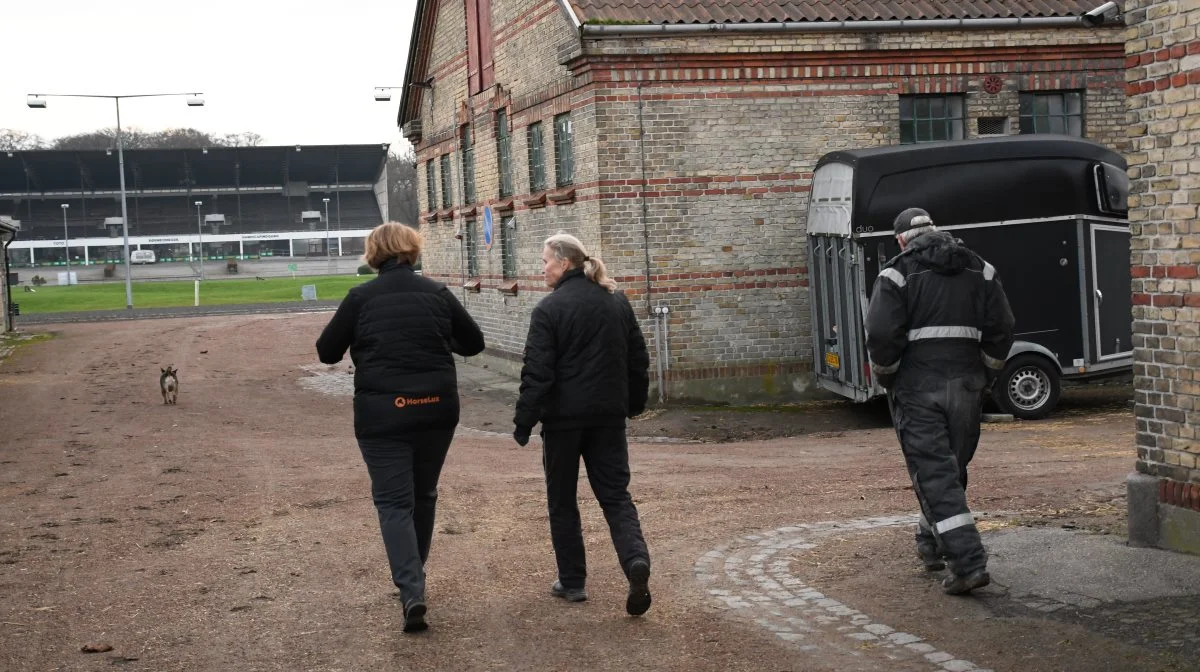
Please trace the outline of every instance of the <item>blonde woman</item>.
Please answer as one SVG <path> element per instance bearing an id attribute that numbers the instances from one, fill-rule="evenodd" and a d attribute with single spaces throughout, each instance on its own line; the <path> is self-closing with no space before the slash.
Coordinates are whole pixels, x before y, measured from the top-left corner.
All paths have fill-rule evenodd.
<path id="1" fill-rule="evenodd" d="M 404 609 L 404 631 L 412 632 L 426 629 L 425 568 L 433 533 L 438 479 L 460 415 L 454 354 L 472 356 L 484 350 L 483 332 L 445 285 L 415 274 L 413 267 L 420 255 L 424 239 L 416 229 L 390 221 L 374 229 L 367 238 L 364 259 L 379 276 L 351 289 L 315 344 L 322 363 L 338 363 L 348 348 L 355 367 L 354 423 L 355 434 L 372 482 L 372 493 L 394 584 L 399 588 Z"/>
<path id="2" fill-rule="evenodd" d="M 637 512 L 628 490 L 630 475 L 625 420 L 643 412 L 648 394 L 648 357 L 642 332 L 628 300 L 618 292 L 602 261 L 590 256 L 578 238 L 561 232 L 545 240 L 542 258 L 545 282 L 553 291 L 534 308 L 526 343 L 520 395 L 516 408 L 514 439 L 524 447 L 536 423 L 542 423 L 543 455 L 551 533 L 559 574 L 550 593 L 571 602 L 586 601 L 586 559 L 576 495 L 580 458 L 585 464 L 589 482 L 607 520 L 619 560 L 630 584 L 625 606 L 629 615 L 643 615 L 652 604 L 649 590 L 650 560 Z"/>

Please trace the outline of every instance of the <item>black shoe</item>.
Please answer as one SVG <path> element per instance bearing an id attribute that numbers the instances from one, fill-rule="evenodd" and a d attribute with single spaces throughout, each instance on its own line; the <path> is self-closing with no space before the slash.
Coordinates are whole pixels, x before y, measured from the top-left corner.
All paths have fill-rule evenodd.
<path id="1" fill-rule="evenodd" d="M 945 593 L 952 595 L 966 594 L 975 589 L 987 586 L 990 582 L 990 576 L 987 571 L 983 569 L 979 569 L 967 575 L 952 574 L 943 580 L 942 585 Z"/>
<path id="2" fill-rule="evenodd" d="M 934 572 L 944 570 L 946 566 L 946 564 L 940 553 L 930 547 L 918 545 L 917 550 L 926 571 Z"/>
<path id="3" fill-rule="evenodd" d="M 650 608 L 652 599 L 648 586 L 650 574 L 650 567 L 648 561 L 643 559 L 636 559 L 630 563 L 628 570 L 629 582 L 629 589 L 626 606 L 627 613 L 634 616 L 642 615 Z"/>
<path id="4" fill-rule="evenodd" d="M 550 589 L 553 596 L 562 598 L 569 602 L 582 602 L 588 599 L 585 588 L 565 588 L 560 581 L 556 580 Z"/>
<path id="5" fill-rule="evenodd" d="M 403 632 L 419 632 L 428 629 L 428 624 L 425 618 L 427 611 L 426 603 L 419 597 L 408 602 L 404 608 L 404 621 Z"/>

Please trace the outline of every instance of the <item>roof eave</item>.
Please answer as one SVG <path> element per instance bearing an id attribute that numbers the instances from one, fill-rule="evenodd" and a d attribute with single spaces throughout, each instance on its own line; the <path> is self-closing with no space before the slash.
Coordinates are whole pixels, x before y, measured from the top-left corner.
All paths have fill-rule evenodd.
<path id="1" fill-rule="evenodd" d="M 696 24 L 632 24 L 628 25 L 584 24 L 580 29 L 584 37 L 597 38 L 610 38 L 691 35 L 707 33 L 795 33 L 818 32 L 964 30 L 1093 27 L 1082 16 L 1065 16 L 1061 17 L 1038 17 L 934 19 L 864 20 Z M 1111 23 L 1104 26 L 1124 24 Z"/>

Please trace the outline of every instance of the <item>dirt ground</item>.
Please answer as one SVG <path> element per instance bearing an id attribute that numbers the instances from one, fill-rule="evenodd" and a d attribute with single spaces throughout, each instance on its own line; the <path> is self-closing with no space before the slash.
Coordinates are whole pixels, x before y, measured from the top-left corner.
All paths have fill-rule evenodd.
<path id="1" fill-rule="evenodd" d="M 0 367 L 0 667 L 7 670 L 640 670 L 954 670 L 930 656 L 896 656 L 813 624 L 803 644 L 793 644 L 763 623 L 726 607 L 705 588 L 701 560 L 745 536 L 786 526 L 912 513 L 915 505 L 893 434 L 880 407 L 820 402 L 772 412 L 689 408 L 650 413 L 632 426 L 631 435 L 681 439 L 632 445 L 633 490 L 653 557 L 653 609 L 642 619 L 624 615 L 624 585 L 602 517 L 584 485 L 580 494 L 591 567 L 588 602 L 569 605 L 548 595 L 554 572 L 537 445 L 521 448 L 509 439 L 512 400 L 495 391 L 465 393 L 463 423 L 443 473 L 435 540 L 429 566 L 430 632 L 403 636 L 400 606 L 390 583 L 364 468 L 353 439 L 349 399 L 303 386 L 315 363 L 313 343 L 328 314 L 235 316 L 46 326 L 54 338 L 19 347 Z M 776 569 L 967 662 L 963 670 L 1185 670 L 1195 662 L 1161 647 L 1138 645 L 1067 620 L 1014 610 L 998 588 L 968 599 L 946 597 L 913 560 L 910 526 L 891 526 L 833 536 L 811 549 L 785 549 Z M 1126 390 L 1119 386 L 1069 396 L 1063 412 L 1044 422 L 988 425 L 972 473 L 971 506 L 991 513 L 984 529 L 1034 524 L 1124 534 L 1124 478 L 1133 467 L 1132 414 Z M 180 369 L 179 404 L 164 407 L 157 388 L 160 365 Z M 81 653 L 95 643 L 111 651 Z"/>

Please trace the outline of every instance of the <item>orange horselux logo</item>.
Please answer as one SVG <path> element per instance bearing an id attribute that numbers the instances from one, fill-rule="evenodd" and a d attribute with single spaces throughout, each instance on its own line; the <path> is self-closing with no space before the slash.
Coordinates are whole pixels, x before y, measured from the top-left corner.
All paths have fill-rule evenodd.
<path id="1" fill-rule="evenodd" d="M 411 397 L 397 396 L 393 404 L 398 408 L 404 408 L 410 405 L 418 405 L 438 403 L 442 400 L 439 396 Z"/>

